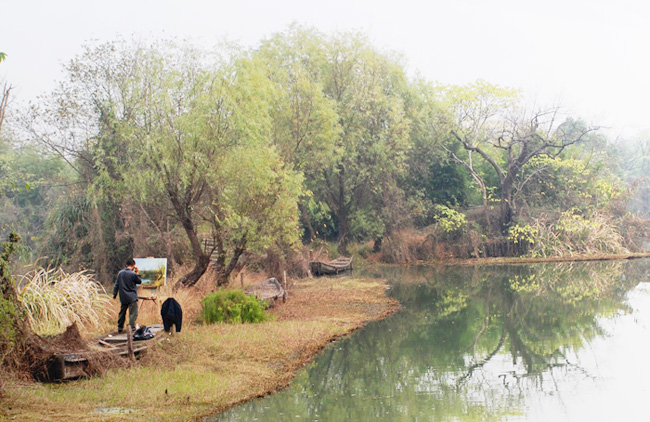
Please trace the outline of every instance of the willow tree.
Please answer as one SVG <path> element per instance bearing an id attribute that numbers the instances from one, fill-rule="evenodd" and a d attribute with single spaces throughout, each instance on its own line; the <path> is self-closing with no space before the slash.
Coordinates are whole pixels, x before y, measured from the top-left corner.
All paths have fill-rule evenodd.
<path id="1" fill-rule="evenodd" d="M 317 227 L 312 227 L 309 216 L 331 218 L 339 242 L 343 246 L 353 238 L 379 238 L 393 227 L 402 214 L 399 206 L 403 193 L 397 183 L 399 176 L 405 172 L 405 152 L 408 148 L 409 121 L 406 110 L 408 83 L 402 66 L 395 57 L 379 52 L 362 35 L 347 33 L 327 36 L 314 30 L 293 26 L 286 31 L 275 35 L 262 43 L 255 56 L 263 65 L 274 87 L 273 118 L 274 142 L 285 160 L 305 175 L 305 184 L 312 196 L 303 197 L 303 218 L 312 238 L 317 235 Z"/>
<path id="2" fill-rule="evenodd" d="M 150 50 L 143 53 L 143 67 L 138 77 L 129 79 L 135 99 L 133 115 L 121 125 L 120 130 L 131 143 L 135 155 L 132 176 L 141 196 L 162 195 L 168 199 L 172 211 L 187 235 L 195 260 L 194 268 L 179 281 L 186 286 L 195 284 L 208 267 L 213 255 L 220 285 L 225 283 L 243 252 L 250 249 L 261 251 L 279 239 L 291 244 L 297 240 L 297 214 L 296 203 L 301 187 L 301 178 L 286 167 L 271 145 L 267 82 L 263 75 L 247 60 L 220 61 L 208 67 L 200 64 L 205 58 L 195 51 L 184 49 L 176 60 L 169 60 L 169 51 Z M 204 249 L 199 237 L 203 227 L 214 240 L 212 248 Z"/>
<path id="3" fill-rule="evenodd" d="M 62 137 L 46 132 L 38 138 L 67 159 L 73 167 L 83 160 L 90 163 L 97 174 L 89 183 L 91 196 L 120 191 L 124 200 L 147 204 L 155 201 L 173 218 L 186 234 L 194 259 L 194 268 L 180 279 L 181 285 L 192 286 L 205 273 L 213 256 L 218 276 L 217 284 L 224 284 L 244 251 L 264 249 L 279 239 L 289 244 L 297 239 L 297 217 L 296 202 L 301 186 L 301 178 L 285 166 L 270 142 L 269 92 L 267 78 L 248 61 L 236 57 L 211 55 L 192 48 L 163 42 L 150 47 L 122 46 L 112 43 L 98 46 L 70 64 L 70 88 L 56 95 L 51 113 L 44 113 L 56 129 L 58 115 L 68 116 L 59 126 L 59 131 L 71 135 Z M 83 130 L 71 132 L 64 122 L 87 122 Z M 201 237 L 212 237 L 214 246 L 208 250 L 203 248 Z"/>
<path id="4" fill-rule="evenodd" d="M 328 204 L 337 222 L 338 240 L 344 247 L 353 237 L 379 239 L 397 225 L 395 220 L 404 214 L 393 210 L 400 210 L 402 192 L 396 181 L 405 172 L 406 152 L 409 147 L 409 121 L 406 110 L 407 80 L 402 66 L 396 58 L 379 52 L 362 36 L 354 34 L 338 34 L 325 41 L 326 59 L 323 64 L 323 88 L 326 95 L 335 103 L 339 130 L 335 143 L 332 162 L 317 175 L 315 194 Z"/>
<path id="5" fill-rule="evenodd" d="M 333 162 L 335 142 L 339 133 L 338 118 L 334 101 L 327 97 L 323 90 L 323 67 L 326 60 L 325 47 L 322 34 L 293 24 L 285 31 L 274 35 L 261 43 L 260 47 L 253 53 L 257 64 L 264 67 L 273 90 L 271 101 L 273 143 L 283 159 L 297 171 L 303 174 L 308 188 L 315 188 L 312 182 L 326 168 Z M 319 230 L 313 223 L 313 210 L 323 207 L 307 190 L 300 201 L 301 217 L 311 240 L 315 239 Z"/>

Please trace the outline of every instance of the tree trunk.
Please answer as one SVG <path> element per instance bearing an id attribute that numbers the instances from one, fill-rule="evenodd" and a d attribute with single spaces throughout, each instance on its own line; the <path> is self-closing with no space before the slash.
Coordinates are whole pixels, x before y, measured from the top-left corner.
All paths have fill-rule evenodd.
<path id="1" fill-rule="evenodd" d="M 491 226 L 490 211 L 488 201 L 487 190 L 484 183 L 481 181 L 479 185 L 481 189 L 483 205 L 483 209 L 486 221 L 486 226 L 491 232 L 492 228 Z"/>
<path id="2" fill-rule="evenodd" d="M 170 272 L 175 272 L 177 265 L 174 255 L 173 246 L 170 229 L 169 221 L 167 218 L 165 222 L 167 228 L 161 233 L 165 246 L 166 254 L 169 261 L 168 267 Z"/>
<path id="3" fill-rule="evenodd" d="M 202 254 L 195 258 L 195 264 L 192 270 L 188 273 L 184 275 L 180 280 L 180 284 L 186 287 L 190 287 L 196 284 L 201 277 L 207 270 L 210 263 L 210 257 L 204 254 Z"/>
<path id="4" fill-rule="evenodd" d="M 316 239 L 316 235 L 312 225 L 305 205 L 299 202 L 299 206 L 303 220 L 306 225 L 309 232 L 309 240 L 310 242 Z"/>
<path id="5" fill-rule="evenodd" d="M 238 260 L 245 250 L 246 239 L 242 239 L 240 243 L 235 249 L 228 265 L 222 268 L 217 271 L 217 286 L 222 286 L 228 284 L 230 275 L 237 266 Z"/>
<path id="6" fill-rule="evenodd" d="M 381 251 L 383 239 L 383 236 L 381 236 L 374 239 L 373 249 L 373 253 L 377 253 Z"/>
<path id="7" fill-rule="evenodd" d="M 188 216 L 181 221 L 182 225 L 185 230 L 190 242 L 195 259 L 195 264 L 192 270 L 180 279 L 180 284 L 186 287 L 192 286 L 196 284 L 200 278 L 207 270 L 210 263 L 210 256 L 204 253 L 193 224 Z"/>
<path id="8" fill-rule="evenodd" d="M 508 173 L 506 177 L 501 180 L 501 193 L 500 220 L 502 233 L 506 234 L 515 218 L 515 207 L 513 203 L 513 190 L 515 177 L 518 171 L 518 167 L 513 166 Z"/>
<path id="9" fill-rule="evenodd" d="M 349 211 L 345 199 L 345 170 L 341 165 L 338 179 L 339 177 L 338 196 L 338 211 L 337 215 L 338 221 L 338 234 L 337 239 L 341 253 L 347 254 L 347 245 L 349 241 Z"/>
<path id="10" fill-rule="evenodd" d="M 176 191 L 168 188 L 168 195 L 178 218 L 187 235 L 190 242 L 195 259 L 195 264 L 193 269 L 179 280 L 179 284 L 188 287 L 195 285 L 203 274 L 206 272 L 210 263 L 210 256 L 204 253 L 191 217 L 191 205 L 186 202 L 182 204 Z"/>

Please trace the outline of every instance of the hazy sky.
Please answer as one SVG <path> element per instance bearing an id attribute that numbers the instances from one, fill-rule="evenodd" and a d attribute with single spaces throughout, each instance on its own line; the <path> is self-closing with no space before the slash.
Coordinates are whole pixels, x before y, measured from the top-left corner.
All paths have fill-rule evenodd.
<path id="1" fill-rule="evenodd" d="M 17 98 L 21 101 L 34 100 L 39 93 L 49 91 L 62 76 L 61 65 L 79 53 L 83 44 L 93 40 L 107 41 L 119 37 L 173 37 L 190 39 L 201 45 L 210 46 L 225 38 L 239 42 L 245 46 L 255 46 L 261 39 L 284 29 L 292 22 L 315 27 L 324 32 L 353 29 L 365 32 L 378 48 L 402 52 L 412 75 L 418 72 L 427 79 L 447 83 L 468 83 L 480 78 L 494 83 L 523 89 L 542 103 L 558 103 L 595 124 L 613 126 L 616 132 L 634 133 L 650 127 L 650 2 L 639 0 L 547 0 L 543 1 L 509 0 L 401 0 L 328 0 L 324 1 L 260 0 L 176 0 L 113 0 L 108 2 L 91 0 L 0 0 L 0 49 L 9 55 L 0 66 L 0 76 L 14 85 Z"/>

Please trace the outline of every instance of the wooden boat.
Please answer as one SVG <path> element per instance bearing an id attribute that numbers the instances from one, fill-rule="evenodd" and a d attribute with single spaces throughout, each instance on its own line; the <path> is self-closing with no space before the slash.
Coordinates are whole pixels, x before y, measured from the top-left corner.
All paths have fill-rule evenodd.
<path id="1" fill-rule="evenodd" d="M 46 381 L 61 381 L 80 378 L 88 376 L 89 366 L 89 362 L 86 353 L 77 354 L 73 353 L 58 353 L 51 356 L 47 363 L 47 377 Z M 126 358 L 130 354 L 126 347 L 112 349 L 114 350 L 109 349 L 91 352 L 96 356 L 102 352 L 108 354 L 113 353 Z M 138 345 L 133 348 L 133 352 L 135 357 L 148 348 L 146 345 Z"/>
<path id="2" fill-rule="evenodd" d="M 352 257 L 339 257 L 334 260 L 327 262 L 316 261 L 312 261 L 310 264 L 312 274 L 316 276 L 325 275 L 336 275 L 342 272 L 353 269 L 352 264 Z"/>
<path id="3" fill-rule="evenodd" d="M 91 345 L 91 349 L 82 352 L 58 353 L 51 355 L 47 362 L 47 375 L 43 375 L 45 381 L 60 381 L 80 378 L 88 376 L 89 366 L 88 355 L 99 357 L 103 354 L 110 355 L 115 355 L 127 358 L 130 355 L 137 356 L 148 348 L 147 344 L 156 339 L 156 335 L 163 330 L 163 324 L 155 324 L 148 326 L 154 335 L 152 339 L 132 342 L 132 352 L 129 348 L 128 341 L 126 333 L 111 333 L 98 338 L 96 345 Z"/>
<path id="4" fill-rule="evenodd" d="M 269 279 L 252 286 L 250 286 L 245 289 L 245 293 L 249 295 L 254 295 L 263 300 L 268 301 L 272 304 L 281 297 L 284 303 L 286 300 L 287 292 L 278 281 L 275 277 Z"/>

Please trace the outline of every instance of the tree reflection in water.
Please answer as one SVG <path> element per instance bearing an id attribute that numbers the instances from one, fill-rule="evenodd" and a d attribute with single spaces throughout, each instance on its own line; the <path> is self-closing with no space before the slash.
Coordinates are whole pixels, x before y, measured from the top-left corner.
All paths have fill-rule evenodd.
<path id="1" fill-rule="evenodd" d="M 630 312 L 625 294 L 649 274 L 650 260 L 633 262 L 567 263 L 559 264 L 437 268 L 430 267 L 384 268 L 377 275 L 394 281 L 391 294 L 403 303 L 403 310 L 386 320 L 371 324 L 359 332 L 328 349 L 284 392 L 262 400 L 252 402 L 219 416 L 214 420 L 255 420 L 280 421 L 297 419 L 329 421 L 350 420 L 360 421 L 433 420 L 501 420 L 526 413 L 529 397 L 534 394 L 555 394 L 561 403 L 563 392 L 577 381 L 595 377 L 580 365 L 580 353 L 595 338 L 606 334 L 600 325 L 600 319 Z"/>

